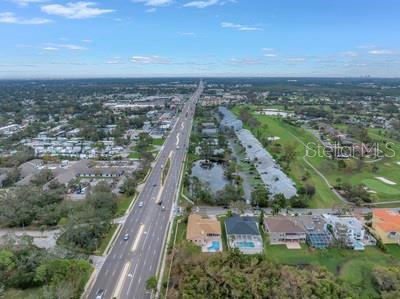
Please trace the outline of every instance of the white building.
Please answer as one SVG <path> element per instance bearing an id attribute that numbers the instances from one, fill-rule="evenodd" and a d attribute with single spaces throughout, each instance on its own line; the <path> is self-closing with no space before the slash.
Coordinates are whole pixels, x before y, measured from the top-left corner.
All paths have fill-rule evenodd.
<path id="1" fill-rule="evenodd" d="M 347 246 L 352 248 L 355 250 L 364 250 L 365 229 L 362 223 L 356 218 L 352 216 L 338 216 L 327 214 L 323 214 L 323 217 L 328 224 L 332 226 L 333 234 L 337 240 L 343 240 Z"/>

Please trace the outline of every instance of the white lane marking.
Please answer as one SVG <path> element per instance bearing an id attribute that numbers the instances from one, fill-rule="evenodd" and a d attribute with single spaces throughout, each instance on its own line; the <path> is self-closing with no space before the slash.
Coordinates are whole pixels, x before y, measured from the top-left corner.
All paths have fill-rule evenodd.
<path id="1" fill-rule="evenodd" d="M 144 225 L 143 223 L 139 228 L 139 230 L 136 236 L 135 240 L 131 249 L 132 252 L 135 251 L 138 245 L 142 234 L 145 226 Z"/>
<path id="2" fill-rule="evenodd" d="M 128 271 L 130 267 L 130 262 L 127 262 L 124 266 L 124 267 L 121 273 L 116 287 L 113 293 L 113 295 L 112 297 L 118 298 L 120 294 L 122 287 L 127 275 Z"/>

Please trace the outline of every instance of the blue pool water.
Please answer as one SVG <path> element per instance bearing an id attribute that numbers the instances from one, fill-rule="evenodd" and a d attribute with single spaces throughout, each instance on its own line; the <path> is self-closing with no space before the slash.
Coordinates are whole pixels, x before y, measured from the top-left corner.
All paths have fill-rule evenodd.
<path id="1" fill-rule="evenodd" d="M 217 241 L 212 241 L 212 242 L 211 246 L 207 247 L 208 251 L 209 250 L 219 251 L 220 247 L 220 243 Z"/>
<path id="2" fill-rule="evenodd" d="M 354 250 L 363 250 L 365 249 L 364 244 L 358 241 L 355 241 L 354 244 Z"/>
<path id="3" fill-rule="evenodd" d="M 236 241 L 236 246 L 239 248 L 254 248 L 255 246 L 254 242 L 248 241 L 238 241 L 237 243 Z"/>

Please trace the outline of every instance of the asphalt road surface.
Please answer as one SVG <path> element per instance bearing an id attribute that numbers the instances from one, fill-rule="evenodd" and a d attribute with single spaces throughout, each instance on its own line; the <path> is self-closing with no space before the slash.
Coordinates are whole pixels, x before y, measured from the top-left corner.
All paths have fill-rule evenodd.
<path id="1" fill-rule="evenodd" d="M 157 270 L 161 259 L 169 223 L 171 218 L 183 164 L 189 141 L 195 106 L 203 90 L 203 83 L 200 82 L 199 87 L 187 102 L 165 142 L 154 167 L 142 191 L 139 195 L 101 269 L 97 274 L 95 281 L 89 292 L 88 299 L 95 299 L 99 289 L 104 290 L 103 299 L 119 298 L 127 299 L 140 298 L 150 298 L 151 294 L 145 288 L 147 279 L 157 274 Z M 162 184 L 162 174 L 169 158 L 170 160 L 169 171 Z M 162 201 L 161 205 L 155 203 L 160 197 Z M 128 240 L 124 240 L 124 234 L 129 234 Z M 139 202 L 143 202 L 143 206 L 139 208 Z"/>

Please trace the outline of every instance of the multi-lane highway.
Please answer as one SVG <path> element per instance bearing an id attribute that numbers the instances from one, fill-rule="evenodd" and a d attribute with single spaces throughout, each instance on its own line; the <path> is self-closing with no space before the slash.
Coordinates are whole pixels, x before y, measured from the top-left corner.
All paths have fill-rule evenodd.
<path id="1" fill-rule="evenodd" d="M 200 82 L 199 87 L 185 104 L 174 126 L 166 140 L 156 163 L 123 226 L 112 248 L 96 276 L 94 284 L 90 288 L 88 299 L 95 299 L 98 290 L 104 290 L 103 299 L 117 298 L 129 299 L 138 298 L 150 298 L 151 294 L 145 289 L 147 278 L 156 275 L 166 240 L 167 229 L 171 219 L 175 196 L 178 189 L 183 164 L 189 140 L 195 106 L 203 90 L 203 83 Z M 169 170 L 167 176 L 162 180 L 164 169 L 169 163 Z M 129 234 L 128 240 L 124 240 L 125 234 Z M 155 202 L 161 198 L 161 205 Z M 143 202 L 143 206 L 139 207 L 139 202 Z"/>

